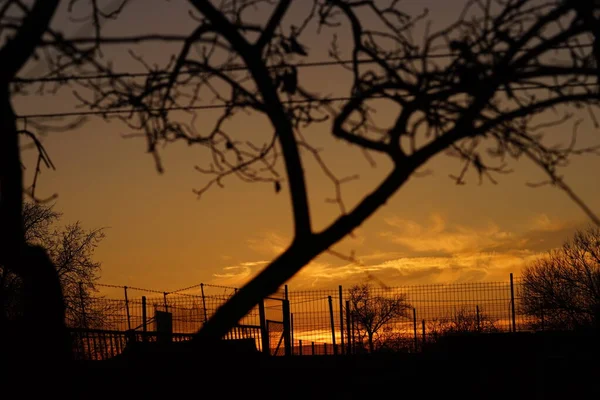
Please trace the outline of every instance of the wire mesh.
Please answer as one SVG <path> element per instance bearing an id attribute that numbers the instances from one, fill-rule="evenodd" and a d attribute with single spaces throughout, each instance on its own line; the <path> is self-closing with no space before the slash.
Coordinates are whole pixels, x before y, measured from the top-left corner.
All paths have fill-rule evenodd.
<path id="1" fill-rule="evenodd" d="M 445 334 L 463 332 L 501 332 L 539 329 L 541 317 L 526 315 L 521 304 L 522 286 L 520 280 L 514 280 L 512 290 L 510 282 L 480 282 L 383 287 L 369 286 L 368 296 L 373 299 L 403 299 L 405 310 L 382 323 L 372 335 L 373 347 L 379 349 L 391 349 L 403 351 L 421 351 L 425 344 L 434 342 Z M 272 353 L 278 354 L 283 351 L 284 319 L 283 298 L 287 295 L 290 306 L 290 328 L 292 355 L 311 355 L 369 351 L 368 335 L 360 318 L 353 308 L 352 288 L 339 288 L 335 290 L 289 291 L 281 290 L 263 300 L 265 315 L 268 325 L 269 343 Z M 201 284 L 171 292 L 145 290 L 152 295 L 143 298 L 134 294 L 143 289 L 126 289 L 127 299 L 95 298 L 85 306 L 102 311 L 102 329 L 115 331 L 142 330 L 155 331 L 155 312 L 166 311 L 172 315 L 173 332 L 184 334 L 194 333 L 229 299 L 237 292 L 236 288 Z M 247 330 L 231 332 L 232 337 L 254 337 L 259 349 L 262 344 L 260 337 L 261 323 L 259 308 L 255 307 L 239 321 L 240 326 L 246 326 Z M 279 348 L 274 350 L 281 341 Z"/>

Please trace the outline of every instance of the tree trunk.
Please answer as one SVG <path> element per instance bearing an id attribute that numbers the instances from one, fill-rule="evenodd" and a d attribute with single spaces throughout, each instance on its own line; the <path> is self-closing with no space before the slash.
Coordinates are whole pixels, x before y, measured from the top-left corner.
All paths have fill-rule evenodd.
<path id="1" fill-rule="evenodd" d="M 0 90 L 0 264 L 8 270 L 16 274 L 22 279 L 23 289 L 23 319 L 15 325 L 9 337 L 11 341 L 2 341 L 3 353 L 29 367 L 49 363 L 56 366 L 56 362 L 64 361 L 69 358 L 71 351 L 64 319 L 65 309 L 60 281 L 56 269 L 44 250 L 38 247 L 28 246 L 25 242 L 23 231 L 22 210 L 23 193 L 22 172 L 16 117 L 11 105 L 8 84 Z M 30 364 L 34 359 L 36 364 Z"/>
<path id="2" fill-rule="evenodd" d="M 373 332 L 368 332 L 368 339 L 369 351 L 372 355 L 373 352 L 374 354 Z"/>

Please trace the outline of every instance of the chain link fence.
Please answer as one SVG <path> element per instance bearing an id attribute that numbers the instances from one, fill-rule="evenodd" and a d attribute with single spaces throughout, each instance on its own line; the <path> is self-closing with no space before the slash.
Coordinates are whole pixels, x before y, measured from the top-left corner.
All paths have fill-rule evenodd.
<path id="1" fill-rule="evenodd" d="M 480 282 L 387 287 L 367 286 L 367 292 L 358 292 L 356 287 L 340 287 L 330 290 L 294 291 L 287 287 L 262 301 L 264 316 L 257 306 L 239 321 L 239 326 L 249 329 L 236 331 L 237 337 L 254 337 L 258 348 L 268 346 L 270 354 L 284 354 L 286 342 L 292 355 L 315 355 L 353 353 L 377 350 L 388 350 L 414 352 L 421 351 L 427 343 L 433 343 L 443 336 L 454 333 L 471 333 L 526 331 L 540 324 L 535 318 L 521 311 L 522 283 L 511 279 L 505 282 Z M 76 328 L 92 329 L 115 332 L 138 331 L 158 331 L 156 315 L 163 311 L 170 314 L 173 332 L 180 335 L 192 335 L 239 289 L 231 287 L 201 284 L 171 292 L 164 292 L 130 287 L 106 286 L 123 290 L 123 299 L 95 298 L 83 304 L 82 315 L 95 313 L 94 326 L 72 326 Z M 95 344 L 102 352 L 109 345 Z M 401 307 L 397 310 L 386 311 L 386 307 Z M 122 348 L 120 342 L 109 346 Z M 283 304 L 288 304 L 289 312 Z"/>

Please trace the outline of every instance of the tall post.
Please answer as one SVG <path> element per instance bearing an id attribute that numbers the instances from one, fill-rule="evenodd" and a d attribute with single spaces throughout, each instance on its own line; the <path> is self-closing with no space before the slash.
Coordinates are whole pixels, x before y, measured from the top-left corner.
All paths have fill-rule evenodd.
<path id="1" fill-rule="evenodd" d="M 143 340 L 144 342 L 147 341 L 147 311 L 146 307 L 147 305 L 147 301 L 146 296 L 142 296 L 142 320 Z"/>
<path id="2" fill-rule="evenodd" d="M 290 324 L 291 348 L 291 353 L 293 356 L 294 352 L 294 314 L 292 313 L 290 313 Z"/>
<path id="3" fill-rule="evenodd" d="M 511 309 L 512 327 L 512 331 L 516 333 L 516 318 L 515 305 L 514 286 L 513 277 L 513 273 L 510 273 L 510 281 L 511 301 Z"/>
<path id="4" fill-rule="evenodd" d="M 426 334 L 425 319 L 423 319 L 422 322 L 422 349 L 423 351 L 426 343 Z"/>
<path id="5" fill-rule="evenodd" d="M 290 335 L 291 331 L 290 326 L 290 309 L 289 300 L 283 300 L 283 323 L 284 345 L 285 355 L 290 357 L 291 353 L 291 339 Z"/>
<path id="6" fill-rule="evenodd" d="M 480 312 L 479 307 L 480 306 L 476 305 L 476 328 L 479 333 L 481 330 Z"/>
<path id="7" fill-rule="evenodd" d="M 208 319 L 207 317 L 207 313 L 205 297 L 204 290 L 204 285 L 202 282 L 200 285 L 201 293 L 203 308 L 204 319 L 204 323 L 206 323 Z"/>
<path id="8" fill-rule="evenodd" d="M 311 353 L 314 357 L 315 353 L 315 345 L 314 340 L 311 344 Z"/>
<path id="9" fill-rule="evenodd" d="M 301 338 L 299 341 L 299 355 L 302 356 L 303 354 L 303 346 L 302 348 L 303 344 Z"/>
<path id="10" fill-rule="evenodd" d="M 124 294 L 125 298 L 126 312 L 127 320 L 128 330 L 131 330 L 131 319 L 130 314 L 128 297 L 127 286 L 124 286 Z"/>
<path id="11" fill-rule="evenodd" d="M 351 313 L 351 322 L 350 320 L 351 326 L 351 340 L 353 352 L 356 353 L 356 347 L 355 328 L 355 324 L 354 317 Z"/>
<path id="12" fill-rule="evenodd" d="M 342 285 L 339 285 L 339 316 L 340 330 L 341 354 L 345 354 L 344 328 L 343 325 L 344 316 L 343 307 L 343 292 Z"/>
<path id="13" fill-rule="evenodd" d="M 83 283 L 79 281 L 79 292 L 80 304 L 82 315 L 83 328 L 87 329 L 88 328 L 87 319 L 85 308 L 84 294 L 83 287 Z"/>
<path id="14" fill-rule="evenodd" d="M 267 327 L 264 300 L 259 301 L 259 314 L 260 322 L 261 340 L 262 352 L 270 355 L 269 340 L 268 332 Z"/>
<path id="15" fill-rule="evenodd" d="M 284 298 L 285 300 L 289 300 L 288 295 L 288 286 L 287 283 L 284 287 Z"/>
<path id="16" fill-rule="evenodd" d="M 415 354 L 417 351 L 418 345 L 417 326 L 416 312 L 416 308 L 413 308 L 413 319 L 414 337 L 414 344 Z"/>
<path id="17" fill-rule="evenodd" d="M 352 350 L 351 341 L 351 333 L 350 308 L 350 304 L 349 300 L 346 300 L 346 315 L 347 345 L 347 354 L 351 354 Z"/>
<path id="18" fill-rule="evenodd" d="M 328 300 L 330 317 L 330 321 L 332 337 L 333 349 L 333 354 L 337 356 L 337 351 L 335 333 L 334 315 L 333 308 L 332 296 L 328 296 Z"/>

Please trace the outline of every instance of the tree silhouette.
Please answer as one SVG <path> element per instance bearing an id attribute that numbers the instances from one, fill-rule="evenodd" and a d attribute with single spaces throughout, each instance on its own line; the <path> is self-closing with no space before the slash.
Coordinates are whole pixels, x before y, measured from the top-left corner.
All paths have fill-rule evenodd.
<path id="1" fill-rule="evenodd" d="M 54 363 L 71 358 L 71 347 L 68 333 L 65 326 L 65 306 L 59 273 L 45 249 L 27 241 L 23 217 L 24 206 L 23 199 L 24 194 L 36 202 L 44 202 L 36 193 L 36 184 L 42 167 L 54 167 L 39 138 L 44 133 L 75 128 L 83 122 L 83 118 L 72 120 L 60 125 L 30 121 L 21 127 L 17 125 L 17 117 L 13 105 L 16 95 L 26 95 L 31 93 L 24 85 L 23 71 L 31 66 L 44 72 L 32 78 L 40 83 L 36 93 L 54 93 L 68 82 L 64 76 L 72 74 L 111 73 L 111 69 L 101 63 L 100 43 L 108 42 L 113 44 L 139 42 L 139 37 L 124 38 L 114 37 L 104 40 L 103 21 L 117 17 L 129 0 L 114 0 L 105 8 L 98 2 L 47 0 L 24 1 L 16 0 L 0 1 L 0 59 L 2 63 L 0 70 L 0 263 L 5 271 L 18 277 L 23 295 L 20 306 L 24 324 L 14 332 L 1 331 L 2 343 L 11 343 L 18 359 L 27 362 L 34 358 L 40 361 Z M 59 8 L 69 15 L 71 24 L 85 23 L 93 32 L 82 38 L 65 38 L 61 30 L 51 24 Z M 24 185 L 21 149 L 31 146 L 38 151 L 32 185 Z M 39 327 L 44 327 L 45 334 L 39 335 Z"/>
<path id="2" fill-rule="evenodd" d="M 576 148 L 574 140 L 563 146 L 548 144 L 541 133 L 550 126 L 567 122 L 575 109 L 584 107 L 593 112 L 598 103 L 595 54 L 587 43 L 594 38 L 591 24 L 582 18 L 572 1 L 469 1 L 459 20 L 445 29 L 427 33 L 420 43 L 410 35 L 416 25 L 425 21 L 425 16 L 409 17 L 397 1 L 385 7 L 374 1 L 353 2 L 338 0 L 312 2 L 304 22 L 293 27 L 286 20 L 292 1 L 276 1 L 268 19 L 259 26 L 248 20 L 246 3 L 227 3 L 219 9 L 210 2 L 190 1 L 202 16 L 194 34 L 222 50 L 211 52 L 211 46 L 195 54 L 185 45 L 171 69 L 170 79 L 145 88 L 138 96 L 148 105 L 174 99 L 178 77 L 186 86 L 210 79 L 226 88 L 217 93 L 227 108 L 208 135 L 192 134 L 193 129 L 162 115 L 145 112 L 145 133 L 151 144 L 178 139 L 207 146 L 214 154 L 212 167 L 199 170 L 216 176 L 209 184 L 218 183 L 231 174 L 246 180 L 272 182 L 278 192 L 282 179 L 272 168 L 280 155 L 283 160 L 294 220 L 294 236 L 286 250 L 230 299 L 199 332 L 196 339 L 220 337 L 264 296 L 273 292 L 315 257 L 329 249 L 370 217 L 422 167 L 434 156 L 445 153 L 465 161 L 463 169 L 453 177 L 460 185 L 465 182 L 467 170 L 472 169 L 480 178 L 496 182 L 494 175 L 508 172 L 504 159 L 525 157 L 537 164 L 549 177 L 549 182 L 567 192 L 598 224 L 598 220 L 561 178 L 558 171 L 574 155 L 592 152 L 594 148 Z M 350 209 L 345 207 L 340 192 L 345 179 L 333 177 L 320 155 L 301 132 L 323 121 L 331 125 L 331 134 L 337 139 L 388 159 L 391 165 L 388 175 Z M 350 44 L 333 41 L 330 54 L 353 78 L 347 89 L 348 98 L 333 105 L 331 96 L 308 91 L 299 71 L 300 60 L 311 47 L 302 40 L 310 21 L 323 30 L 336 30 L 337 37 L 350 36 Z M 335 186 L 341 213 L 319 232 L 312 225 L 302 153 L 316 158 Z M 265 116 L 272 126 L 272 136 L 267 141 L 232 140 L 225 123 L 240 111 L 249 109 Z M 398 108 L 393 124 L 377 123 L 375 107 L 383 103 Z M 559 118 L 548 122 L 546 110 L 559 110 Z M 440 51 L 452 54 L 443 63 L 434 56 Z M 184 67 L 196 72 L 197 78 L 179 74 Z M 344 54 L 352 55 L 350 65 L 341 63 Z M 560 50 L 562 61 L 551 55 Z M 251 3 L 268 7 L 267 1 Z M 230 57 L 212 56 L 225 53 Z"/>
<path id="3" fill-rule="evenodd" d="M 19 139 L 20 133 L 16 124 L 16 116 L 11 103 L 11 84 L 19 72 L 34 54 L 59 4 L 58 0 L 36 1 L 31 8 L 19 1 L 5 1 L 0 6 L 0 23 L 3 39 L 0 54 L 2 65 L 0 73 L 0 229 L 2 233 L 0 243 L 0 263 L 8 270 L 18 275 L 22 280 L 24 294 L 24 315 L 28 319 L 23 334 L 38 324 L 47 328 L 48 334 L 43 336 L 38 342 L 25 340 L 24 353 L 28 346 L 39 345 L 29 355 L 37 354 L 57 360 L 69 356 L 68 336 L 64 328 L 64 307 L 59 279 L 55 269 L 44 250 L 38 247 L 29 246 L 25 240 L 22 213 L 23 188 Z"/>
<path id="4" fill-rule="evenodd" d="M 374 288 L 368 284 L 352 286 L 349 291 L 350 311 L 353 323 L 356 324 L 356 329 L 360 343 L 365 339 L 371 354 L 375 351 L 375 341 L 379 332 L 389 323 L 402 317 L 408 317 L 408 311 L 412 308 L 407 301 L 405 294 L 397 294 L 392 297 L 374 294 Z"/>
<path id="5" fill-rule="evenodd" d="M 56 226 L 62 215 L 50 205 L 29 202 L 25 202 L 23 209 L 24 233 L 26 242 L 31 245 L 39 246 L 45 249 L 57 270 L 65 300 L 66 312 L 66 318 L 70 327 L 99 327 L 103 325 L 104 316 L 101 311 L 96 309 L 92 296 L 96 291 L 95 284 L 99 278 L 101 264 L 92 259 L 93 253 L 95 249 L 104 237 L 103 229 L 86 230 L 77 222 L 60 227 Z M 0 319 L 14 319 L 21 315 L 19 307 L 22 303 L 19 299 L 22 283 L 18 276 L 3 268 L 0 264 L 0 301 L 2 313 Z"/>
<path id="6" fill-rule="evenodd" d="M 129 106 L 131 111 L 117 116 L 130 126 L 133 134 L 143 134 L 160 172 L 163 168 L 158 152 L 161 144 L 181 141 L 207 149 L 211 156 L 209 165 L 197 168 L 212 178 L 198 194 L 234 175 L 245 181 L 272 184 L 276 193 L 287 188 L 292 208 L 294 235 L 288 247 L 214 314 L 195 337 L 200 344 L 220 338 L 265 296 L 274 292 L 314 258 L 328 250 L 367 220 L 434 156 L 446 154 L 463 160 L 463 168 L 453 177 L 459 185 L 465 183 L 469 171 L 496 184 L 496 175 L 510 172 L 505 160 L 528 158 L 548 175 L 548 182 L 565 191 L 596 223 L 600 222 L 560 177 L 560 170 L 574 156 L 596 151 L 595 147 L 576 148 L 577 121 L 571 118 L 583 107 L 593 118 L 598 102 L 596 34 L 598 6 L 563 0 L 469 0 L 457 21 L 442 30 L 430 31 L 425 14 L 412 17 L 403 12 L 401 2 L 318 0 L 302 2 L 302 12 L 292 12 L 292 0 L 259 0 L 216 3 L 207 1 L 188 0 L 193 9 L 189 16 L 196 26 L 181 44 L 181 51 L 161 66 L 148 65 L 140 55 L 132 54 L 148 71 L 144 79 L 121 77 L 83 81 L 77 95 L 83 105 L 105 114 Z M 363 150 L 368 160 L 384 159 L 389 167 L 386 177 L 352 207 L 345 206 L 342 194 L 343 184 L 353 177 L 336 177 L 326 165 L 319 150 L 302 133 L 322 123 L 329 124 L 332 137 Z M 14 118 L 2 118 L 2 134 L 0 174 L 3 240 L 2 263 L 17 272 L 24 243 L 20 218 L 22 183 Z M 311 52 L 311 43 L 305 43 L 308 30 L 316 28 L 321 34 L 334 33 L 330 53 L 332 62 L 351 78 L 342 97 L 312 92 L 299 67 Z M 17 47 L 7 45 L 1 50 L 2 60 L 10 60 L 0 77 L 6 88 L 0 115 L 15 117 L 10 106 L 8 85 L 33 51 L 45 30 L 58 1 L 37 1 L 17 32 L 28 39 Z M 313 157 L 334 185 L 340 213 L 319 230 L 314 227 L 307 194 L 306 157 Z M 229 121 L 248 111 L 269 122 L 270 132 L 234 134 Z M 208 91 L 218 103 L 222 113 L 204 133 L 199 131 L 195 110 Z M 544 138 L 545 129 L 574 121 L 572 140 Z M 118 40 L 102 40 L 98 27 L 90 39 L 71 40 L 71 44 L 91 46 L 91 55 L 98 47 Z M 69 59 L 81 65 L 82 58 L 57 35 L 51 42 Z M 391 124 L 377 118 L 375 110 L 383 107 L 394 110 Z M 110 70 L 90 61 L 95 72 L 110 74 Z M 257 22 L 256 9 L 268 12 L 268 18 Z M 558 113 L 554 120 L 548 120 L 548 110 Z M 277 171 L 281 161 L 286 177 Z M 425 31 L 415 39 L 418 27 Z M 21 2 L 5 2 L 16 7 Z M 90 15 L 100 16 L 95 8 Z"/>
<path id="7" fill-rule="evenodd" d="M 537 329 L 566 329 L 589 328 L 600 323 L 600 230 L 596 227 L 591 227 L 584 231 L 578 231 L 571 240 L 566 242 L 561 248 L 552 251 L 544 257 L 523 268 L 522 281 L 521 307 L 525 314 L 534 317 L 533 327 Z"/>

